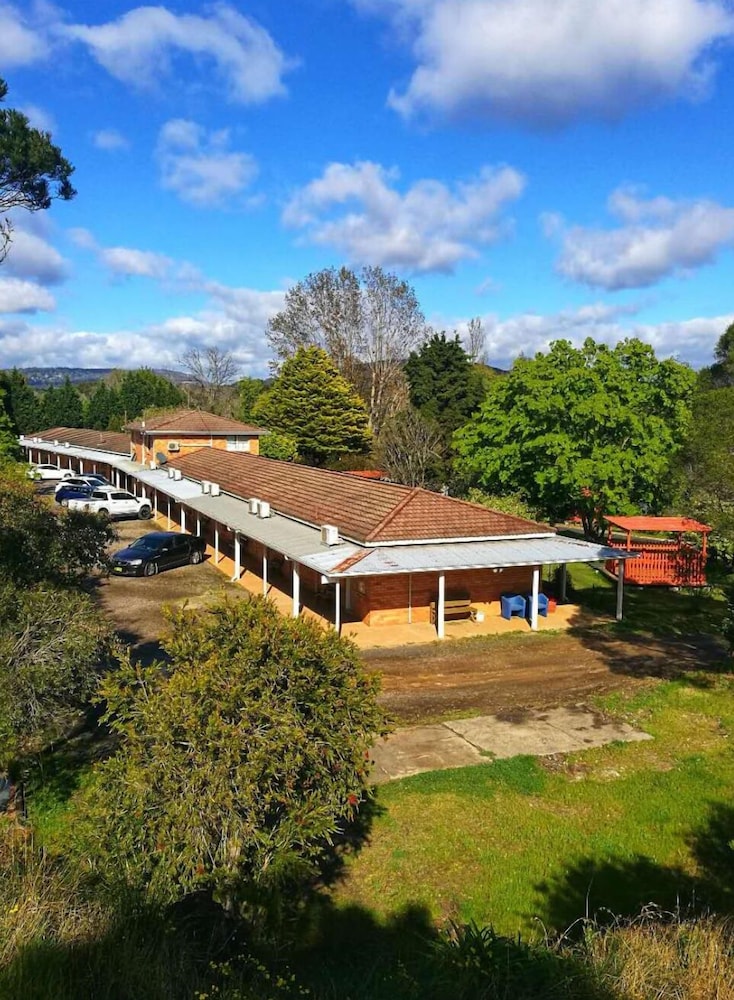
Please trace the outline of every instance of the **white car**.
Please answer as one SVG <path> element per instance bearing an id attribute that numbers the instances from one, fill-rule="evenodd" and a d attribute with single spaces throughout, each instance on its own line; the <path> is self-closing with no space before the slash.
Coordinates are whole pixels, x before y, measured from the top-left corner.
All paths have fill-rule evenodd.
<path id="1" fill-rule="evenodd" d="M 108 486 L 94 490 L 89 497 L 81 499 L 70 499 L 67 506 L 71 510 L 81 510 L 106 516 L 110 518 L 134 518 L 149 519 L 152 515 L 152 509 L 150 501 L 144 498 L 138 498 L 129 492 Z"/>
<path id="2" fill-rule="evenodd" d="M 70 469 L 61 469 L 59 466 L 48 463 L 41 463 L 31 467 L 27 473 L 28 477 L 35 480 L 54 480 L 67 479 L 75 475 Z"/>

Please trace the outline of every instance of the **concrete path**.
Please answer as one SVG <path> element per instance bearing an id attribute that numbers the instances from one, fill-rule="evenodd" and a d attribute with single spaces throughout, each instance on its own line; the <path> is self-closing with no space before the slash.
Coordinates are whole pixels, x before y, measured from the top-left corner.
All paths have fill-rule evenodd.
<path id="1" fill-rule="evenodd" d="M 424 772 L 490 762 L 494 758 L 507 758 L 522 754 L 542 756 L 593 748 L 615 741 L 633 742 L 651 739 L 649 735 L 621 722 L 609 722 L 602 716 L 584 707 L 577 707 L 542 710 L 515 710 L 504 713 L 399 730 L 378 744 L 373 751 L 373 781 L 380 783 Z"/>

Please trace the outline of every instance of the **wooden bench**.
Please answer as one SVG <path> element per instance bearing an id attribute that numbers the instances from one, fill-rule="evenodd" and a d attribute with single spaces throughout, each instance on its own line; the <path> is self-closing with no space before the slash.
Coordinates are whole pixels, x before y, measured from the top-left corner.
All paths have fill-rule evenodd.
<path id="1" fill-rule="evenodd" d="M 472 607 L 471 598 L 467 595 L 453 595 L 446 598 L 444 602 L 444 619 L 472 617 L 475 609 Z M 437 622 L 437 600 L 430 602 L 430 622 L 435 625 Z"/>

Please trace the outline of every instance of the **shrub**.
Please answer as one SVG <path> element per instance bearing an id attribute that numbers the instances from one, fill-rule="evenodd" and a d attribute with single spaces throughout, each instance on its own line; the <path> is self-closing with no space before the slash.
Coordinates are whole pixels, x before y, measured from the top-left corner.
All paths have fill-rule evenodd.
<path id="1" fill-rule="evenodd" d="M 205 610 L 169 612 L 170 631 L 162 644 L 172 660 L 164 673 L 159 664 L 146 668 L 128 664 L 106 678 L 101 691 L 108 704 L 106 719 L 122 741 L 117 755 L 99 765 L 83 806 L 91 819 L 87 843 L 103 871 L 122 871 L 130 884 L 148 890 L 150 898 L 169 902 L 203 890 L 227 908 L 252 913 L 260 906 L 274 907 L 310 878 L 330 841 L 354 818 L 367 787 L 370 749 L 384 722 L 376 701 L 377 679 L 364 673 L 353 645 L 307 619 L 284 619 L 269 601 L 255 599 L 219 603 Z"/>

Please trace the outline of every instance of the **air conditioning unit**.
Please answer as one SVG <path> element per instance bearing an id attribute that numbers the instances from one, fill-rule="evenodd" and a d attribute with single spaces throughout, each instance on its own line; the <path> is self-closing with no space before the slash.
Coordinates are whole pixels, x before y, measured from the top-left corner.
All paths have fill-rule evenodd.
<path id="1" fill-rule="evenodd" d="M 157 466 L 157 463 L 153 460 L 149 461 L 149 466 L 151 470 L 156 470 Z"/>
<path id="2" fill-rule="evenodd" d="M 174 480 L 178 481 L 182 480 L 182 471 L 179 469 L 175 469 L 174 472 L 174 477 L 173 475 Z"/>
<path id="3" fill-rule="evenodd" d="M 55 439 L 53 443 L 54 445 L 54 446 L 58 447 L 60 443 L 58 439 Z"/>
<path id="4" fill-rule="evenodd" d="M 180 452 L 180 443 L 176 441 L 169 441 L 166 449 L 170 452 Z"/>
<path id="5" fill-rule="evenodd" d="M 170 467 L 167 469 L 168 477 L 169 479 L 173 479 L 175 471 L 174 468 Z"/>
<path id="6" fill-rule="evenodd" d="M 202 480 L 201 483 L 202 494 L 209 494 L 211 490 L 211 482 L 207 480 Z"/>
<path id="7" fill-rule="evenodd" d="M 332 546 L 338 544 L 339 540 L 338 528 L 336 526 L 326 524 L 321 526 L 321 543 L 328 546 Z"/>
<path id="8" fill-rule="evenodd" d="M 256 515 L 258 514 L 259 506 L 260 501 L 256 498 L 253 497 L 248 499 L 248 505 L 249 513 Z"/>
<path id="9" fill-rule="evenodd" d="M 258 516 L 261 518 L 269 518 L 271 514 L 271 510 L 269 502 L 260 500 L 258 508 Z"/>
<path id="10" fill-rule="evenodd" d="M 70 447 L 70 443 L 67 441 L 65 441 L 63 446 L 66 448 L 68 448 Z"/>
<path id="11" fill-rule="evenodd" d="M 219 496 L 221 492 L 221 488 L 219 484 L 212 482 L 210 491 L 212 496 Z"/>

